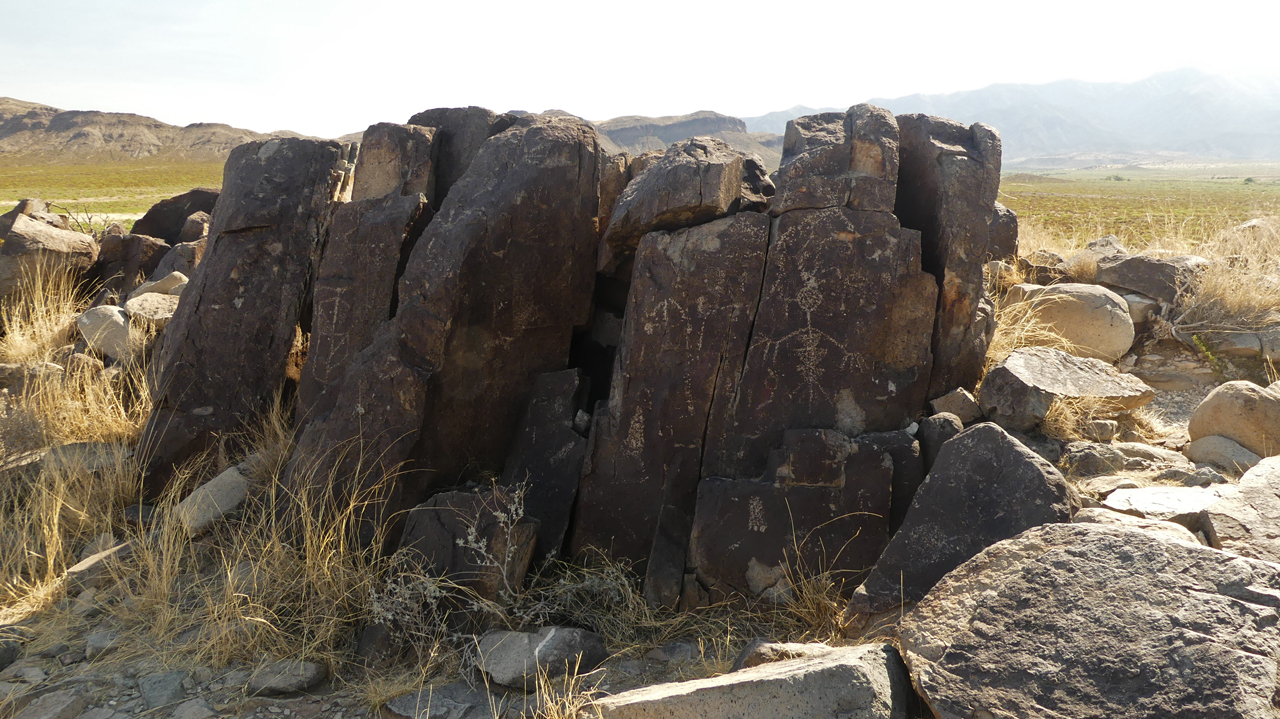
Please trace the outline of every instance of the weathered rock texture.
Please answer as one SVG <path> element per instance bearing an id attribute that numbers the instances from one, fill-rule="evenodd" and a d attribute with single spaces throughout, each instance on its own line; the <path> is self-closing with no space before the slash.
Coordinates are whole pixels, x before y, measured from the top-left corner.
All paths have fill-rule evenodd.
<path id="1" fill-rule="evenodd" d="M 1212 527 L 1214 537 L 1222 549 L 1243 556 L 1280 564 L 1280 457 L 1272 457 L 1264 460 L 1243 475 L 1238 485 L 1219 488 L 1222 498 L 1205 509 L 1207 523 Z"/>
<path id="2" fill-rule="evenodd" d="M 491 631 L 482 636 L 477 646 L 480 669 L 496 684 L 526 691 L 534 691 L 541 674 L 546 679 L 556 679 L 565 675 L 584 674 L 592 671 L 610 656 L 600 635 L 582 629 L 557 627 L 542 627 L 537 632 Z"/>
<path id="3" fill-rule="evenodd" d="M 1161 258 L 1145 255 L 1116 254 L 1099 260 L 1095 282 L 1139 293 L 1168 305 L 1174 304 L 1179 295 L 1190 290 L 1197 276 L 1209 263 L 1206 259 L 1194 256 L 1184 256 Z"/>
<path id="4" fill-rule="evenodd" d="M 1000 180 L 1001 142 L 995 130 L 980 123 L 967 127 L 950 120 L 918 114 L 897 116 L 900 133 L 900 164 L 895 213 L 904 227 L 921 231 L 924 269 L 935 276 L 939 288 L 938 309 L 933 339 L 934 366 L 927 395 L 935 398 L 957 387 L 973 389 L 981 378 L 984 358 L 994 324 L 979 322 L 979 307 L 985 296 L 982 268 L 989 254 L 990 225 Z"/>
<path id="5" fill-rule="evenodd" d="M 523 504 L 525 515 L 538 520 L 540 525 L 534 560 L 538 561 L 560 556 L 565 540 L 586 454 L 587 440 L 575 428 L 578 413 L 585 407 L 589 382 L 579 369 L 539 375 L 535 381 L 506 463 L 500 484 L 514 491 L 522 486 L 525 492 Z"/>
<path id="6" fill-rule="evenodd" d="M 158 238 L 172 244 L 180 241 L 180 236 L 188 217 L 199 212 L 214 214 L 216 203 L 219 198 L 219 190 L 210 188 L 197 188 L 157 203 L 150 208 L 144 216 L 136 221 L 131 229 L 133 233 Z"/>
<path id="7" fill-rule="evenodd" d="M 1195 410 L 1189 423 L 1189 434 L 1192 441 L 1211 436 L 1220 436 L 1231 440 L 1262 458 L 1280 454 L 1280 392 L 1276 392 L 1245 381 L 1226 382 L 1212 391 Z"/>
<path id="8" fill-rule="evenodd" d="M 777 215 L 793 210 L 844 207 L 857 210 L 889 212 L 893 209 L 899 170 L 899 142 L 897 121 L 887 110 L 861 103 L 844 112 L 831 112 L 798 118 L 787 123 L 782 162 L 777 175 L 777 192 L 770 211 Z"/>
<path id="9" fill-rule="evenodd" d="M 432 216 L 429 205 L 434 188 L 433 162 L 437 151 L 437 134 L 434 129 L 380 123 L 367 129 L 356 167 L 352 202 L 342 205 L 335 213 L 328 243 L 315 280 L 310 348 L 299 386 L 297 415 L 301 423 L 326 414 L 336 399 L 332 392 L 353 358 L 371 343 L 381 324 L 396 314 L 396 284 L 413 246 Z"/>
<path id="10" fill-rule="evenodd" d="M 759 296 L 769 232 L 769 217 L 758 213 L 742 213 L 694 228 L 646 235 L 638 250 L 635 275 L 607 408 L 595 418 L 588 465 L 584 468 L 574 540 L 575 553 L 591 545 L 634 562 L 646 562 L 652 553 L 669 553 L 652 572 L 673 571 L 677 597 L 698 486 L 700 480 L 713 396 L 739 374 Z"/>
<path id="11" fill-rule="evenodd" d="M 990 259 L 999 260 L 1005 260 L 1016 257 L 1018 253 L 1018 221 L 1016 213 L 998 202 L 995 202 L 991 219 L 989 225 L 989 238 L 987 254 Z"/>
<path id="12" fill-rule="evenodd" d="M 916 688 L 937 717 L 1124 717 L 1159 719 L 1167 717 L 1272 718 L 1280 639 L 1276 619 L 1280 606 L 1280 567 L 1183 542 L 1165 541 L 1140 531 L 1087 524 L 1064 524 L 1040 527 L 993 546 L 950 574 L 900 623 L 901 646 Z"/>
<path id="13" fill-rule="evenodd" d="M 206 448 L 218 432 L 234 429 L 266 408 L 281 385 L 308 296 L 314 257 L 328 230 L 335 193 L 341 188 L 346 151 L 340 143 L 287 139 L 245 144 L 233 151 L 224 170 L 223 192 L 214 214 L 210 244 L 164 334 L 158 353 L 153 409 L 138 444 L 149 457 L 145 489 L 152 497 L 162 490 L 175 464 Z"/>
<path id="14" fill-rule="evenodd" d="M 631 274 L 632 262 L 641 236 L 656 230 L 672 230 L 702 224 L 741 210 L 762 209 L 774 189 L 758 159 L 746 156 L 716 138 L 698 137 L 671 146 L 659 160 L 649 165 L 625 187 L 612 210 L 610 222 L 601 240 L 597 268 L 606 275 L 614 275 L 625 281 Z"/>
<path id="15" fill-rule="evenodd" d="M 808 657 L 764 664 L 713 678 L 663 684 L 625 692 L 596 701 L 594 707 L 603 719 L 726 719 L 742 717 L 769 717 L 773 719 L 809 719 L 817 717 L 846 717 L 862 719 L 907 719 L 910 689 L 896 651 L 888 644 L 868 644 L 838 649 Z"/>
<path id="16" fill-rule="evenodd" d="M 699 485 L 688 563 L 714 602 L 732 595 L 760 597 L 780 603 L 792 597 L 790 570 L 828 568 L 850 591 L 879 556 L 888 540 L 894 469 L 893 456 L 880 445 L 875 435 L 850 439 L 836 430 L 787 430 L 780 449 L 772 453 L 769 472 L 763 482 L 710 478 Z"/>
<path id="17" fill-rule="evenodd" d="M 526 117 L 484 144 L 414 248 L 399 284 L 399 301 L 394 319 L 382 325 L 368 346 L 354 357 L 335 392 L 333 410 L 313 419 L 301 433 L 289 473 L 292 486 L 330 484 L 347 492 L 375 485 L 406 460 L 414 461 L 396 485 L 404 490 L 403 501 L 382 506 L 390 509 L 417 501 L 428 487 L 441 487 L 460 481 L 468 468 L 501 468 L 536 374 L 565 369 L 572 328 L 587 324 L 594 268 L 598 144 L 593 128 L 575 118 Z"/>
<path id="18" fill-rule="evenodd" d="M 491 111 L 484 108 L 472 106 L 464 108 L 435 108 L 414 115 L 407 124 L 435 128 L 435 138 L 438 145 L 435 172 L 435 193 L 433 208 L 438 210 L 451 189 L 465 173 L 487 139 L 510 126 Z"/>
<path id="19" fill-rule="evenodd" d="M 1041 524 L 1070 521 L 1073 510 L 1080 508 L 1078 499 L 1057 470 L 994 424 L 984 423 L 965 430 L 944 445 L 929 476 L 920 487 L 902 525 L 849 605 L 849 613 L 865 615 L 921 599 L 944 575 L 990 545 Z"/>
<path id="20" fill-rule="evenodd" d="M 23 214 L 13 217 L 12 225 L 6 234 L 0 237 L 4 244 L 0 249 L 0 297 L 6 297 L 20 289 L 24 278 L 39 272 L 47 273 L 64 271 L 76 276 L 88 270 L 98 258 L 98 246 L 91 236 L 56 228 Z"/>
<path id="21" fill-rule="evenodd" d="M 980 394 L 980 404 L 988 419 L 1010 430 L 1023 431 L 1031 429 L 1044 419 L 1055 397 L 1094 398 L 1104 401 L 1115 411 L 1134 409 L 1149 403 L 1155 396 L 1155 391 L 1136 377 L 1119 373 L 1115 368 L 1099 360 L 1075 357 L 1056 349 L 1041 347 L 1030 347 L 1016 350 L 989 372 L 984 379 Z"/>
<path id="22" fill-rule="evenodd" d="M 848 435 L 899 429 L 923 407 L 931 363 L 929 347 L 935 296 L 933 278 L 920 270 L 916 232 L 901 229 L 891 213 L 832 209 L 791 211 L 776 219 L 768 253 L 762 292 L 750 334 L 750 343 L 741 372 L 729 375 L 714 399 L 702 475 L 741 479 L 762 477 L 770 451 L 781 445 L 783 431 L 790 428 L 831 428 Z"/>
<path id="23" fill-rule="evenodd" d="M 1016 285 L 1010 289 L 1005 301 L 1009 303 L 1024 303 L 1029 320 L 1037 320 L 1071 343 L 1071 353 L 1078 356 L 1114 362 L 1128 352 L 1134 341 L 1135 328 L 1125 299 L 1106 288 L 1090 284 L 1062 283 L 1046 287 L 1027 284 Z"/>

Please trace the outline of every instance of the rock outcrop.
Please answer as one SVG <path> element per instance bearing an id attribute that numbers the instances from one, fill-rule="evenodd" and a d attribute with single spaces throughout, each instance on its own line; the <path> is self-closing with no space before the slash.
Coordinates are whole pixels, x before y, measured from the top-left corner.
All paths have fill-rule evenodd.
<path id="1" fill-rule="evenodd" d="M 189 217 L 198 213 L 206 213 L 212 217 L 219 195 L 219 190 L 211 188 L 197 188 L 159 202 L 152 206 L 143 217 L 137 220 L 132 227 L 132 233 L 158 238 L 172 245 L 181 241 L 191 241 L 181 239 L 182 232 Z"/>
<path id="2" fill-rule="evenodd" d="M 986 351 L 995 323 L 983 318 L 985 298 L 982 269 L 989 255 L 990 224 L 1000 180 L 1001 142 L 995 130 L 979 123 L 967 127 L 950 120 L 918 114 L 898 116 L 901 160 L 894 211 L 904 227 L 921 232 L 923 269 L 935 276 L 939 289 L 938 308 L 933 340 L 934 366 L 927 394 L 931 399 L 959 387 L 972 390 L 981 378 Z"/>
<path id="3" fill-rule="evenodd" d="M 327 234 L 333 203 L 344 178 L 347 150 L 340 143 L 291 139 L 249 143 L 234 150 L 225 169 L 223 189 L 214 214 L 209 248 L 190 280 L 185 296 L 165 331 L 157 355 L 153 409 L 138 444 L 149 459 L 145 487 L 148 496 L 159 496 L 176 464 L 208 447 L 218 433 L 238 428 L 267 407 L 284 380 L 286 365 L 298 332 L 298 323 L 307 304 L 314 259 Z"/>

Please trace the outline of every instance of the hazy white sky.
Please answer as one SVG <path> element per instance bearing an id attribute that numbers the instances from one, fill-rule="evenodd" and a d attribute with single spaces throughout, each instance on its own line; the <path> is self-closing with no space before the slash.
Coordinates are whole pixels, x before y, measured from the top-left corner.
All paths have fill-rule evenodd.
<path id="1" fill-rule="evenodd" d="M 871 98 L 972 89 L 999 82 L 1036 83 L 1068 78 L 1096 81 L 1129 81 L 1189 65 L 1225 75 L 1280 75 L 1274 35 L 1280 23 L 1280 3 L 1219 0 L 1213 2 L 1090 0 L 1050 3 L 1035 0 L 870 2 L 859 0 L 800 2 L 657 0 L 629 2 L 458 0 L 0 0 L 6 30 L 0 36 L 0 94 L 64 108 L 136 112 L 176 124 L 222 122 L 261 131 L 284 129 L 332 137 L 381 121 L 405 122 L 414 112 L 436 106 L 481 105 L 499 111 L 561 109 L 595 120 L 626 114 L 663 115 L 710 109 L 743 117 L 795 106 L 846 106 Z"/>

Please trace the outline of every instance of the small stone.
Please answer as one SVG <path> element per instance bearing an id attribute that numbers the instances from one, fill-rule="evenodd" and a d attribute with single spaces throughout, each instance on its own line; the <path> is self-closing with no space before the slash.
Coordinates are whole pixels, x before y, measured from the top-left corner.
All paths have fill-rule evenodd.
<path id="1" fill-rule="evenodd" d="M 1129 477 L 1110 475 L 1087 478 L 1079 484 L 1080 488 L 1088 492 L 1104 497 L 1119 489 L 1137 489 L 1140 485 Z"/>
<path id="2" fill-rule="evenodd" d="M 1190 443 L 1183 453 L 1193 462 L 1211 464 L 1233 475 L 1241 475 L 1259 463 L 1263 459 L 1231 439 L 1215 435 L 1200 438 Z"/>
<path id="3" fill-rule="evenodd" d="M 949 413 L 955 415 L 966 426 L 983 418 L 983 413 L 977 401 L 970 392 L 963 388 L 957 388 L 946 394 L 930 402 L 931 409 L 934 414 Z"/>
<path id="4" fill-rule="evenodd" d="M 131 318 L 143 320 L 151 324 L 158 330 L 163 330 L 171 319 L 176 311 L 180 301 L 179 297 L 167 294 L 159 294 L 150 292 L 126 301 L 125 308 Z"/>
<path id="5" fill-rule="evenodd" d="M 86 310 L 77 320 L 76 324 L 85 341 L 91 349 L 118 360 L 127 356 L 129 352 L 129 326 L 125 311 L 118 307 L 105 305 Z"/>
<path id="6" fill-rule="evenodd" d="M 95 600 L 98 590 L 93 587 L 89 587 L 79 594 L 74 601 L 71 611 L 72 615 L 88 618 L 93 618 L 102 614 L 102 609 L 96 604 Z"/>
<path id="7" fill-rule="evenodd" d="M 1115 438 L 1120 433 L 1120 427 L 1118 422 L 1114 420 L 1106 420 L 1094 419 L 1086 422 L 1082 429 L 1082 434 L 1088 439 L 1099 442 L 1107 442 Z"/>
<path id="8" fill-rule="evenodd" d="M 203 533 L 228 514 L 238 509 L 248 497 L 249 481 L 236 467 L 231 467 L 199 487 L 179 503 L 175 509 L 175 514 L 189 537 L 193 538 Z"/>
<path id="9" fill-rule="evenodd" d="M 65 576 L 65 589 L 68 594 L 77 594 L 89 588 L 101 589 L 109 584 L 113 578 L 112 569 L 133 553 L 132 543 L 127 542 L 92 555 L 68 569 Z"/>
<path id="10" fill-rule="evenodd" d="M 184 696 L 183 683 L 190 675 L 185 671 L 172 671 L 147 676 L 140 679 L 138 683 L 139 690 L 149 708 L 153 709 L 180 701 Z"/>
<path id="11" fill-rule="evenodd" d="M 13 719 L 76 719 L 90 703 L 90 697 L 82 685 L 46 694 L 37 698 L 15 715 Z"/>
<path id="12" fill-rule="evenodd" d="M 171 719 L 209 719 L 217 714 L 205 699 L 201 698 L 196 698 L 185 702 L 176 707 L 171 715 Z"/>
<path id="13" fill-rule="evenodd" d="M 688 642 L 674 641 L 649 651 L 644 655 L 645 659 L 667 663 L 688 663 L 702 656 L 701 649 Z"/>
<path id="14" fill-rule="evenodd" d="M 548 678 L 557 678 L 569 673 L 579 674 L 589 672 L 601 664 L 609 656 L 601 637 L 594 633 L 575 628 L 543 627 L 535 633 L 522 632 L 492 631 L 485 634 L 479 642 L 482 670 L 497 684 L 518 689 L 529 689 L 538 675 L 544 672 Z"/>
<path id="15" fill-rule="evenodd" d="M 308 689 L 324 681 L 328 672 L 323 665 L 305 661 L 285 660 L 261 667 L 253 675 L 248 682 L 247 693 L 251 696 L 274 696 Z"/>
<path id="16" fill-rule="evenodd" d="M 739 654 L 732 667 L 731 671 L 737 671 L 768 663 L 814 656 L 821 656 L 836 650 L 825 644 L 782 643 L 772 642 L 758 638 L 751 641 Z"/>
<path id="17" fill-rule="evenodd" d="M 106 655 L 115 650 L 119 641 L 119 637 L 116 632 L 108 630 L 102 630 L 89 635 L 86 640 L 85 657 L 91 661 Z"/>
<path id="18" fill-rule="evenodd" d="M 129 294 L 130 300 L 137 298 L 149 293 L 164 295 L 170 294 L 173 289 L 188 282 L 188 277 L 180 272 L 174 271 L 159 279 L 145 282 Z"/>

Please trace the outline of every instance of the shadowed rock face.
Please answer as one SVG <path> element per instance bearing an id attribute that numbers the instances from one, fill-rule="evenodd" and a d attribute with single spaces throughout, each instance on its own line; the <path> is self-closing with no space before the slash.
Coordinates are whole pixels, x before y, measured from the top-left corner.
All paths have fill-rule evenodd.
<path id="1" fill-rule="evenodd" d="M 694 506 L 713 394 L 739 373 L 760 289 L 769 232 L 769 217 L 758 213 L 742 213 L 691 229 L 647 234 L 638 249 L 634 279 L 608 405 L 595 419 L 588 463 L 584 470 L 573 542 L 576 553 L 592 545 L 634 562 L 645 562 L 654 550 L 654 532 L 661 514 L 672 553 L 677 597 Z"/>
<path id="2" fill-rule="evenodd" d="M 497 114 L 484 108 L 471 106 L 464 108 L 436 108 L 415 114 L 407 124 L 434 128 L 438 145 L 435 178 L 434 196 L 431 200 L 433 208 L 439 210 L 444 199 L 456 182 L 460 181 L 487 138 L 510 125 L 506 123 L 494 124 L 500 119 Z"/>
<path id="3" fill-rule="evenodd" d="M 933 341 L 934 368 L 927 395 L 933 399 L 959 387 L 972 390 L 979 380 L 993 325 L 977 322 L 984 293 L 982 267 L 989 254 L 990 225 L 1000 180 L 1001 148 L 999 135 L 987 125 L 975 124 L 967 128 L 953 121 L 925 115 L 899 115 L 901 159 L 895 213 L 904 226 L 921 232 L 924 269 L 935 276 L 939 287 L 938 309 Z"/>
<path id="4" fill-rule="evenodd" d="M 219 190 L 210 188 L 196 188 L 180 195 L 161 201 L 150 208 L 145 215 L 134 223 L 132 230 L 134 234 L 145 235 L 163 240 L 170 244 L 179 242 L 183 228 L 188 217 L 198 212 L 213 213 L 219 194 Z"/>
<path id="5" fill-rule="evenodd" d="M 224 172 L 223 191 L 214 210 L 208 247 L 165 331 L 157 356 L 154 407 L 138 444 L 151 455 L 144 490 L 153 497 L 163 489 L 176 463 L 205 448 L 217 432 L 235 429 L 265 409 L 282 384 L 301 315 L 308 304 L 314 258 L 328 231 L 333 204 L 344 178 L 347 149 L 337 142 L 288 139 L 249 143 L 233 150 Z"/>
<path id="6" fill-rule="evenodd" d="M 832 428 L 852 437 L 863 432 L 897 430 L 924 405 L 930 362 L 927 339 L 933 323 L 935 287 L 930 276 L 920 271 L 917 233 L 901 230 L 891 213 L 833 209 L 789 211 L 775 221 L 759 306 L 756 312 L 743 370 L 718 391 L 709 426 L 703 476 L 751 478 L 764 474 L 769 452 L 780 444 L 783 431 L 790 428 Z"/>
<path id="7" fill-rule="evenodd" d="M 391 470 L 412 459 L 411 472 L 401 479 L 405 502 L 414 502 L 429 488 L 453 485 L 469 467 L 501 467 L 535 375 L 565 368 L 572 329 L 587 322 L 593 277 L 599 152 L 594 129 L 573 118 L 527 117 L 485 143 L 414 248 L 400 282 L 397 316 L 380 328 L 370 346 L 355 357 L 337 388 L 333 411 L 312 421 L 302 433 L 290 468 L 290 483 L 299 485 L 334 483 L 345 492 L 379 482 Z"/>

